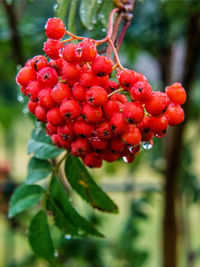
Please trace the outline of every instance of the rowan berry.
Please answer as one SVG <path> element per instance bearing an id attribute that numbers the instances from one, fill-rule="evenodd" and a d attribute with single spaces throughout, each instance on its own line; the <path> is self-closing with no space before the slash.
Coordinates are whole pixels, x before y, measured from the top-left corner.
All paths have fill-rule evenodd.
<path id="1" fill-rule="evenodd" d="M 127 70 L 123 70 L 119 72 L 118 71 L 117 77 L 119 81 L 119 85 L 123 88 L 128 90 L 129 89 L 134 86 L 137 81 L 137 73 L 135 71 L 126 69 Z"/>
<path id="2" fill-rule="evenodd" d="M 58 134 L 53 134 L 51 137 L 52 141 L 57 147 L 61 148 L 62 146 L 61 142 L 60 144 L 60 139 Z"/>
<path id="3" fill-rule="evenodd" d="M 50 88 L 46 88 L 44 89 L 43 89 L 39 92 L 38 97 L 39 101 L 39 105 L 48 110 L 54 107 L 55 107 L 56 104 L 55 103 L 53 100 L 52 95 L 51 97 L 51 93 L 52 89 Z"/>
<path id="4" fill-rule="evenodd" d="M 73 81 L 77 82 L 75 81 L 79 80 L 80 75 L 81 71 L 81 70 L 78 64 L 73 64 L 66 61 L 63 62 L 62 72 L 62 76 L 66 79 L 67 79 L 68 82 Z"/>
<path id="5" fill-rule="evenodd" d="M 184 119 L 184 110 L 179 106 L 181 105 L 176 104 L 172 104 L 174 103 L 170 104 L 165 113 L 166 117 L 167 115 L 169 125 L 172 126 L 174 126 L 181 123 Z"/>
<path id="6" fill-rule="evenodd" d="M 116 113 L 120 112 L 120 106 L 117 101 L 109 100 L 108 100 L 103 107 L 104 117 L 109 120 L 110 120 L 112 116 Z"/>
<path id="7" fill-rule="evenodd" d="M 46 130 L 47 134 L 52 135 L 57 133 L 57 127 L 52 125 L 52 124 L 48 122 L 46 125 Z"/>
<path id="8" fill-rule="evenodd" d="M 75 51 L 76 57 L 77 58 L 82 62 L 88 62 L 93 61 L 97 54 L 97 50 L 96 48 L 95 41 L 91 39 L 85 39 L 79 43 L 76 47 Z"/>
<path id="9" fill-rule="evenodd" d="M 38 120 L 44 122 L 46 122 L 47 119 L 46 110 L 42 107 L 38 105 L 37 105 L 35 109 L 35 113 L 34 113 Z"/>
<path id="10" fill-rule="evenodd" d="M 97 76 L 95 76 L 95 74 L 90 70 L 86 70 L 82 71 L 82 72 L 80 76 L 80 82 L 83 86 L 90 87 L 95 85 L 99 85 L 97 83 Z"/>
<path id="11" fill-rule="evenodd" d="M 168 120 L 165 114 L 160 117 L 150 117 L 149 124 L 149 126 L 150 130 L 156 133 L 160 133 L 161 132 L 166 131 L 166 130 L 168 126 Z"/>
<path id="12" fill-rule="evenodd" d="M 27 86 L 29 82 L 35 80 L 36 78 L 36 71 L 31 67 L 28 66 L 21 68 L 16 77 L 16 80 L 17 84 L 24 86 Z"/>
<path id="13" fill-rule="evenodd" d="M 71 120 L 78 118 L 80 116 L 81 112 L 81 107 L 77 101 L 72 99 L 71 100 L 67 100 L 62 103 L 60 107 L 60 112 L 62 116 L 66 119 L 73 119 Z"/>
<path id="14" fill-rule="evenodd" d="M 144 116 L 143 120 L 138 124 L 137 123 L 137 127 L 140 131 L 142 136 L 142 141 L 147 142 L 149 141 L 153 138 L 154 134 L 155 133 L 150 130 L 150 117 Z"/>
<path id="15" fill-rule="evenodd" d="M 144 103 L 150 99 L 152 94 L 152 88 L 148 82 L 144 82 L 141 81 L 137 82 L 136 82 L 134 86 L 130 89 L 130 93 L 131 99 L 137 101 L 141 103 Z"/>
<path id="16" fill-rule="evenodd" d="M 51 60 L 49 63 L 49 67 L 51 67 L 55 69 L 59 76 L 63 75 L 62 74 L 63 61 L 65 61 L 61 58 L 60 58 L 56 60 Z"/>
<path id="17" fill-rule="evenodd" d="M 60 113 L 60 112 L 59 108 L 56 107 L 51 109 L 47 112 L 47 119 L 50 124 L 51 122 L 51 125 L 55 126 L 59 126 L 63 125 L 64 121 Z"/>
<path id="18" fill-rule="evenodd" d="M 49 18 L 45 26 L 45 33 L 47 36 L 48 37 L 54 39 L 61 39 L 65 34 L 65 27 L 64 22 L 60 19 L 55 17 L 53 18 Z"/>
<path id="19" fill-rule="evenodd" d="M 91 145 L 93 149 L 95 149 L 97 151 L 103 150 L 106 149 L 106 148 L 108 144 L 108 140 L 99 138 L 99 136 L 91 136 L 89 139 Z"/>
<path id="20" fill-rule="evenodd" d="M 57 132 L 63 140 L 70 142 L 74 139 L 75 134 L 74 133 L 73 127 L 73 123 L 68 123 L 63 126 L 60 126 L 58 127 Z"/>
<path id="21" fill-rule="evenodd" d="M 181 105 L 185 103 L 186 99 L 186 94 L 185 90 L 181 84 L 177 82 L 173 84 L 165 89 L 165 91 L 169 97 L 170 99 L 173 103 Z"/>
<path id="22" fill-rule="evenodd" d="M 36 80 L 32 81 L 31 81 L 26 88 L 26 93 L 29 98 L 33 101 L 38 101 L 38 95 L 41 90 L 40 83 Z"/>
<path id="23" fill-rule="evenodd" d="M 134 102 L 129 102 L 125 104 L 124 108 L 123 113 L 122 113 L 125 120 L 130 124 L 136 124 L 142 121 L 142 120 L 144 116 L 144 110 L 142 106 L 138 103 Z"/>
<path id="24" fill-rule="evenodd" d="M 26 62 L 25 66 L 30 66 L 36 71 L 38 71 L 42 69 L 43 68 L 48 66 L 48 62 L 47 58 L 41 55 L 37 55 L 39 56 L 36 56 Z"/>
<path id="25" fill-rule="evenodd" d="M 80 120 L 76 120 L 73 125 L 73 129 L 76 135 L 82 137 L 82 138 L 91 136 L 92 134 L 93 129 L 94 131 L 94 126 L 90 124 L 89 124 L 82 119 L 78 119 Z"/>
<path id="26" fill-rule="evenodd" d="M 92 107 L 91 105 L 87 104 L 86 104 L 83 106 L 82 113 L 83 118 L 87 121 L 85 122 L 92 123 L 97 123 L 101 121 L 103 115 L 103 111 L 102 111 L 101 107 Z"/>
<path id="27" fill-rule="evenodd" d="M 108 80 L 105 84 L 105 86 L 104 87 L 107 92 L 110 93 L 118 89 L 119 87 L 118 83 L 114 81 L 110 80 Z"/>
<path id="28" fill-rule="evenodd" d="M 123 111 L 125 104 L 128 103 L 128 100 L 126 96 L 122 94 L 115 94 L 111 96 L 110 99 L 111 100 L 115 101 L 119 104 L 120 110 L 121 111 Z"/>
<path id="29" fill-rule="evenodd" d="M 112 72 L 112 64 L 111 60 L 107 57 L 102 55 L 103 56 L 96 56 L 94 60 L 93 61 L 91 68 L 94 74 L 98 76 L 98 77 L 102 77 L 108 75 Z"/>
<path id="30" fill-rule="evenodd" d="M 153 92 L 151 97 L 145 104 L 145 108 L 148 113 L 149 113 L 153 116 L 159 116 L 163 114 L 166 110 L 170 102 L 169 97 L 165 93 L 158 91 L 154 92 Z"/>
<path id="31" fill-rule="evenodd" d="M 120 156 L 120 153 L 113 153 L 109 150 L 108 149 L 102 152 L 101 153 L 101 158 L 106 161 L 109 162 L 113 162 L 117 160 Z"/>
<path id="32" fill-rule="evenodd" d="M 29 100 L 28 104 L 28 108 L 30 113 L 35 114 L 35 110 L 38 104 L 37 102 L 32 102 L 34 101 Z"/>
<path id="33" fill-rule="evenodd" d="M 77 60 L 76 57 L 75 50 L 77 45 L 76 45 L 72 43 L 67 43 L 64 47 L 62 53 L 62 55 L 65 61 L 66 60 L 68 62 L 73 63 Z"/>
<path id="34" fill-rule="evenodd" d="M 62 147 L 66 149 L 70 149 L 71 145 L 71 142 L 68 141 L 61 138 L 61 137 L 58 133 L 58 139 L 61 146 Z"/>
<path id="35" fill-rule="evenodd" d="M 72 94 L 75 99 L 79 101 L 81 101 L 85 100 L 85 98 L 87 87 L 86 87 L 82 85 L 78 82 L 76 83 L 75 83 L 72 90 Z"/>
<path id="36" fill-rule="evenodd" d="M 97 168 L 101 167 L 102 163 L 102 160 L 97 153 L 93 152 L 94 153 L 88 153 L 83 157 L 83 161 L 85 165 L 91 168 Z"/>
<path id="37" fill-rule="evenodd" d="M 48 39 L 44 44 L 44 45 L 43 49 L 47 56 L 48 56 L 52 59 L 59 59 L 59 55 L 61 48 L 62 50 L 63 45 L 61 41 L 60 40 Z"/>
<path id="38" fill-rule="evenodd" d="M 55 69 L 51 67 L 46 67 L 42 69 L 37 73 L 37 79 L 42 87 L 54 87 L 55 83 L 56 85 L 58 81 L 58 75 Z"/>
<path id="39" fill-rule="evenodd" d="M 83 156 L 88 153 L 90 152 L 90 147 L 89 143 L 87 139 L 79 138 L 76 139 L 76 140 L 71 143 L 71 151 L 72 155 L 77 156 Z"/>
<path id="40" fill-rule="evenodd" d="M 113 133 L 117 134 L 121 134 L 125 131 L 128 126 L 128 124 L 124 119 L 122 113 L 115 113 L 112 117 L 110 121 L 111 128 L 113 132 Z"/>
<path id="41" fill-rule="evenodd" d="M 110 139 L 109 145 L 109 149 L 110 149 L 112 153 L 116 153 L 120 152 L 119 153 L 123 152 L 123 151 L 125 147 L 125 145 L 123 141 L 122 140 L 121 136 L 117 135 L 119 136 L 116 136 Z"/>
<path id="42" fill-rule="evenodd" d="M 107 122 L 103 122 L 97 125 L 96 128 L 97 133 L 100 138 L 105 139 L 110 139 L 111 137 L 111 127 L 110 123 L 106 121 Z"/>
<path id="43" fill-rule="evenodd" d="M 71 91 L 68 85 L 66 84 L 61 83 L 57 83 L 51 92 L 51 96 L 54 102 L 60 105 L 63 101 L 63 100 L 67 100 L 70 99 L 71 95 Z"/>
<path id="44" fill-rule="evenodd" d="M 129 125 L 129 126 L 122 136 L 123 141 L 130 145 L 138 145 L 141 141 L 141 134 L 139 129 L 133 125 Z"/>
<path id="45" fill-rule="evenodd" d="M 95 107 L 99 106 L 103 106 L 107 101 L 107 99 L 108 95 L 105 89 L 99 86 L 93 86 L 89 88 L 86 92 L 86 100 L 88 104 Z"/>

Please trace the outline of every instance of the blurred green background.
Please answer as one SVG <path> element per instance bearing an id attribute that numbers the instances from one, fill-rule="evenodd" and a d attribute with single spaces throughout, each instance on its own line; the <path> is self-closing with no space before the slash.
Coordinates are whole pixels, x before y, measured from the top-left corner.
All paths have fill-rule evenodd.
<path id="1" fill-rule="evenodd" d="M 200 267 L 200 164 L 200 140 L 199 136 L 200 126 L 200 1 L 184 0 L 177 1 L 167 0 L 147 0 L 137 2 L 132 23 L 125 37 L 120 53 L 120 58 L 124 66 L 131 68 L 144 74 L 148 79 L 154 90 L 164 90 L 164 87 L 175 81 L 182 82 L 188 93 L 188 99 L 184 107 L 186 116 L 185 121 L 182 125 L 169 129 L 167 135 L 162 139 L 155 139 L 153 148 L 149 150 L 143 148 L 134 162 L 130 165 L 120 161 L 114 163 L 104 164 L 103 168 L 92 171 L 95 178 L 111 196 L 119 206 L 121 212 L 117 215 L 108 215 L 95 212 L 79 199 L 76 194 L 71 193 L 71 197 L 81 213 L 86 215 L 97 224 L 106 237 L 103 241 L 95 238 L 81 239 L 59 238 L 59 266 L 80 267 L 153 267 L 161 266 L 170 267 Z M 43 260 L 39 259 L 34 256 L 28 244 L 27 236 L 27 228 L 30 217 L 34 212 L 25 213 L 11 220 L 7 218 L 8 202 L 11 194 L 16 186 L 24 181 L 27 173 L 27 165 L 30 158 L 27 154 L 27 144 L 34 126 L 34 122 L 29 115 L 22 96 L 15 82 L 15 77 L 18 69 L 29 58 L 42 53 L 42 44 L 45 40 L 44 26 L 47 19 L 55 15 L 58 10 L 57 2 L 53 0 L 34 0 L 29 1 L 21 0 L 0 0 L 0 7 L 0 187 L 0 266 L 50 266 Z M 109 0 L 103 0 L 104 7 L 91 31 L 85 28 L 80 19 L 80 1 L 68 1 L 77 4 L 74 23 L 68 26 L 79 35 L 100 39 L 105 36 L 107 20 L 106 10 Z M 70 5 L 65 15 L 65 21 L 67 25 L 70 12 Z M 55 235 L 59 236 L 57 229 L 51 228 Z M 178 265 L 170 263 L 174 258 Z M 87 13 L 87 4 L 85 9 Z"/>

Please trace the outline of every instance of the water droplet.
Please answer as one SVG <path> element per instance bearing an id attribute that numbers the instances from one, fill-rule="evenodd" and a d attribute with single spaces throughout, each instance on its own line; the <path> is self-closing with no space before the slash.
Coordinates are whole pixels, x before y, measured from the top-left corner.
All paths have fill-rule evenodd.
<path id="1" fill-rule="evenodd" d="M 83 15 L 85 15 L 85 11 L 84 10 L 80 10 L 80 13 Z"/>
<path id="2" fill-rule="evenodd" d="M 92 20 L 92 24 L 96 24 L 97 22 L 96 18 L 93 18 Z"/>
<path id="3" fill-rule="evenodd" d="M 145 150 L 150 150 L 153 146 L 152 142 L 144 142 L 143 145 L 142 145 Z"/>
<path id="4" fill-rule="evenodd" d="M 55 258 L 58 258 L 59 255 L 57 251 L 56 250 L 54 254 Z"/>
<path id="5" fill-rule="evenodd" d="M 22 95 L 20 93 L 17 97 L 17 98 L 20 103 L 23 103 L 24 101 L 24 99 Z"/>
<path id="6" fill-rule="evenodd" d="M 27 106 L 25 106 L 22 111 L 24 115 L 25 114 L 26 115 L 29 111 Z"/>
<path id="7" fill-rule="evenodd" d="M 94 28 L 93 27 L 91 24 L 88 28 L 89 32 L 90 31 Z"/>
<path id="8" fill-rule="evenodd" d="M 136 147 L 132 146 L 127 147 L 129 148 L 130 153 L 134 153 L 134 148 Z"/>
<path id="9" fill-rule="evenodd" d="M 102 32 L 106 32 L 106 28 L 102 28 L 101 30 Z"/>
<path id="10" fill-rule="evenodd" d="M 128 163 L 128 160 L 126 156 L 122 156 L 124 157 L 122 158 L 125 163 Z"/>
<path id="11" fill-rule="evenodd" d="M 69 240 L 73 237 L 72 236 L 68 234 L 68 235 L 63 236 L 65 237 L 65 239 Z"/>
<path id="12" fill-rule="evenodd" d="M 58 11 L 59 5 L 58 4 L 54 4 L 53 9 L 54 12 L 57 12 Z"/>
<path id="13" fill-rule="evenodd" d="M 102 2 L 102 0 L 97 0 L 97 4 L 101 4 Z"/>

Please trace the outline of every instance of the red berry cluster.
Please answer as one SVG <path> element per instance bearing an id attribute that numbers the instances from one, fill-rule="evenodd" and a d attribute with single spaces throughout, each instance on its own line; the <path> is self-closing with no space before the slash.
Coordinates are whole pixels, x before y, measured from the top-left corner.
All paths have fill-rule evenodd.
<path id="1" fill-rule="evenodd" d="M 165 92 L 153 91 L 145 76 L 132 70 L 115 68 L 117 73 L 115 79 L 110 78 L 114 63 L 107 57 L 97 53 L 97 41 L 84 38 L 77 44 L 70 42 L 72 38 L 65 41 L 60 40 L 66 33 L 64 22 L 57 18 L 51 18 L 46 22 L 45 31 L 48 38 L 44 45 L 44 51 L 49 58 L 39 55 L 27 61 L 16 77 L 17 83 L 21 86 L 21 90 L 29 99 L 28 105 L 29 111 L 35 115 L 39 121 L 46 123 L 46 132 L 57 146 L 70 150 L 74 156 L 81 157 L 86 166 L 93 167 L 100 167 L 103 160 L 111 162 L 123 157 L 126 162 L 132 162 L 139 151 L 141 142 L 152 142 L 153 137 L 163 137 L 169 125 L 174 126 L 184 121 L 184 111 L 180 106 L 185 102 L 186 98 L 185 90 L 180 83 L 176 83 L 166 88 Z"/>

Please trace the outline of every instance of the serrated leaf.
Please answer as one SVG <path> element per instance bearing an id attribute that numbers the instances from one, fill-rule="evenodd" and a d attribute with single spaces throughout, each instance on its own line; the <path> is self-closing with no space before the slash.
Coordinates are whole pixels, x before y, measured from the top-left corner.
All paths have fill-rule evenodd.
<path id="1" fill-rule="evenodd" d="M 66 161 L 65 166 L 65 172 L 68 180 L 73 189 L 85 200 L 94 208 L 98 209 L 102 211 L 113 213 L 117 213 L 118 209 L 116 205 L 109 197 L 94 181 L 86 168 L 78 158 L 71 155 L 69 155 Z"/>
<path id="2" fill-rule="evenodd" d="M 27 179 L 26 183 L 31 184 L 39 181 L 46 178 L 52 171 L 52 167 L 49 161 L 45 160 L 41 160 L 33 157 L 29 162 L 28 167 L 28 172 Z"/>
<path id="3" fill-rule="evenodd" d="M 69 0 L 57 0 L 57 7 L 56 16 L 63 20 L 65 19 L 68 9 L 69 4 Z"/>
<path id="4" fill-rule="evenodd" d="M 59 180 L 56 176 L 54 176 L 50 185 L 50 192 L 47 204 L 47 208 L 52 211 L 54 216 L 56 225 L 60 228 L 65 231 L 65 234 L 78 235 L 94 235 L 99 237 L 103 237 L 103 235 L 96 230 L 92 224 L 80 215 L 78 213 L 73 207 L 70 202 L 68 198 L 67 193 L 63 187 Z"/>
<path id="5" fill-rule="evenodd" d="M 92 30 L 93 28 L 93 21 L 96 20 L 97 12 L 100 6 L 100 4 L 98 0 L 81 0 L 80 11 L 80 15 L 81 21 L 85 27 L 89 30 Z"/>
<path id="6" fill-rule="evenodd" d="M 42 210 L 37 213 L 32 220 L 29 230 L 29 242 L 32 249 L 36 255 L 45 259 L 50 262 L 54 260 L 55 256 L 54 255 L 54 247 L 52 239 L 49 230 L 48 222 L 47 221 L 47 217 L 46 212 Z"/>
<path id="7" fill-rule="evenodd" d="M 41 159 L 45 159 L 54 158 L 64 151 L 63 149 L 58 149 L 52 142 L 50 137 L 46 135 L 45 131 L 41 128 L 35 128 L 32 134 L 32 138 L 29 140 L 28 145 L 28 154 L 29 154 L 33 153 L 36 158 Z"/>
<path id="8" fill-rule="evenodd" d="M 9 217 L 12 217 L 19 213 L 20 213 L 25 210 L 32 207 L 40 201 L 44 193 L 45 192 L 43 188 L 37 185 L 22 185 L 15 190 L 11 198 L 9 212 Z"/>
<path id="9" fill-rule="evenodd" d="M 111 1 L 103 0 L 103 5 L 102 3 L 101 9 L 99 13 L 99 18 L 101 22 L 104 26 L 106 28 L 108 28 L 108 24 L 110 12 L 115 8 L 114 3 L 114 1 Z"/>

